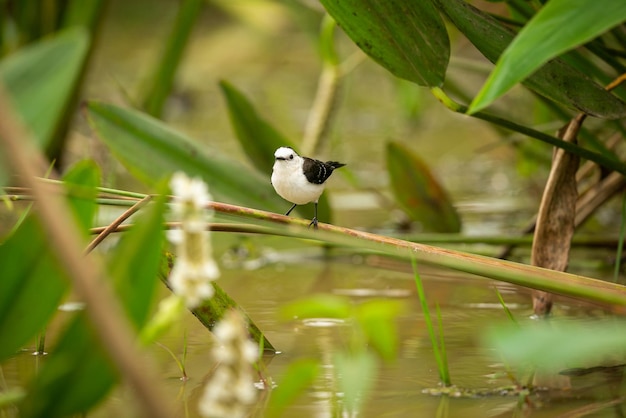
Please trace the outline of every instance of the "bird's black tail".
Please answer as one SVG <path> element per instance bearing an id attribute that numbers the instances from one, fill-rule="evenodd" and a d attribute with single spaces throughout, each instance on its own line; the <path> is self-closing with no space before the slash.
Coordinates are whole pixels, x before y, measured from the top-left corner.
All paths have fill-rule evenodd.
<path id="1" fill-rule="evenodd" d="M 334 170 L 335 169 L 345 166 L 346 164 L 341 163 L 334 161 L 328 161 L 324 164 L 331 166 Z"/>

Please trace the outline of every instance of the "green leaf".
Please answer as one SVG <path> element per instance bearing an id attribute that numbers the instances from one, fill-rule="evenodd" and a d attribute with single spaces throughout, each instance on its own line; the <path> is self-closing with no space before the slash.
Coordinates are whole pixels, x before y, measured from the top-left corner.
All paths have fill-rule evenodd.
<path id="1" fill-rule="evenodd" d="M 296 148 L 287 138 L 260 116 L 250 101 L 242 92 L 226 81 L 222 80 L 219 84 L 227 103 L 231 124 L 240 143 L 249 160 L 260 172 L 271 173 L 274 160 L 274 153 L 277 148 L 285 146 Z"/>
<path id="2" fill-rule="evenodd" d="M 23 122 L 34 135 L 38 145 L 44 149 L 48 148 L 61 122 L 73 95 L 75 85 L 78 81 L 86 58 L 90 42 L 88 33 L 82 28 L 72 28 L 21 49 L 0 62 L 0 80 L 7 90 L 15 108 L 22 118 Z"/>
<path id="3" fill-rule="evenodd" d="M 498 59 L 496 66 L 487 81 L 470 106 L 469 112 L 478 111 L 488 105 L 549 60 L 598 36 L 626 19 L 626 2 L 622 0 L 612 0 L 600 2 L 591 2 L 587 0 L 550 0 L 523 28 Z"/>
<path id="4" fill-rule="evenodd" d="M 614 317 L 607 320 L 584 320 L 535 321 L 528 323 L 523 327 L 507 325 L 493 328 L 486 333 L 485 340 L 487 345 L 496 349 L 508 363 L 518 366 L 537 366 L 540 370 L 559 371 L 566 367 L 594 366 L 606 362 L 607 358 L 613 358 L 616 353 L 621 353 L 626 343 L 626 324 L 622 321 L 617 321 Z"/>
<path id="5" fill-rule="evenodd" d="M 461 227 L 461 220 L 448 195 L 435 179 L 425 163 L 407 147 L 397 142 L 389 142 L 387 146 L 387 166 L 390 178 L 391 187 L 396 200 L 411 219 L 421 223 L 424 231 L 439 232 L 459 232 Z"/>
<path id="6" fill-rule="evenodd" d="M 133 224 L 133 228 L 124 234 L 111 257 L 111 276 L 115 283 L 115 288 L 130 319 L 138 330 L 145 324 L 154 298 L 155 291 L 162 260 L 165 235 L 162 227 L 166 202 L 165 193 L 161 193 L 147 208 L 144 213 L 140 213 Z"/>
<path id="7" fill-rule="evenodd" d="M 287 305 L 282 308 L 280 313 L 282 317 L 286 319 L 321 318 L 328 318 L 343 319 L 351 317 L 352 307 L 350 301 L 344 297 L 326 294 L 319 294 L 303 299 L 294 302 Z"/>
<path id="8" fill-rule="evenodd" d="M 443 84 L 450 54 L 449 40 L 443 21 L 432 4 L 427 1 L 383 0 L 320 0 L 324 7 L 356 44 L 360 48 L 373 59 L 396 76 L 416 83 L 423 86 L 439 87 Z"/>
<path id="9" fill-rule="evenodd" d="M 268 122 L 261 117 L 249 99 L 240 91 L 226 81 L 220 81 L 220 87 L 227 103 L 230 119 L 237 138 L 249 161 L 262 173 L 271 173 L 274 161 L 274 153 L 278 147 L 288 146 L 297 149 L 292 143 Z M 318 202 L 318 218 L 324 222 L 332 222 L 332 212 L 325 193 Z M 297 211 L 303 216 L 311 219 L 314 215 L 313 205 L 298 206 Z M 291 205 L 284 201 L 281 213 L 285 213 Z"/>
<path id="10" fill-rule="evenodd" d="M 397 301 L 389 300 L 372 300 L 363 303 L 358 306 L 356 317 L 369 342 L 377 351 L 384 360 L 390 361 L 396 358 L 397 354 L 398 338 L 397 329 L 395 323 L 396 318 L 400 314 L 402 307 Z"/>
<path id="11" fill-rule="evenodd" d="M 216 199 L 256 208 L 278 212 L 283 212 L 285 203 L 275 192 L 271 186 L 268 173 L 265 179 L 228 157 L 220 154 L 215 150 L 209 150 L 202 148 L 187 137 L 173 130 L 154 118 L 135 110 L 126 109 L 99 102 L 89 102 L 88 107 L 89 121 L 101 139 L 132 174 L 149 185 L 155 185 L 162 179 L 167 178 L 174 172 L 180 170 L 191 176 L 199 176 L 209 184 L 211 194 Z"/>
<path id="12" fill-rule="evenodd" d="M 64 176 L 63 178 L 75 217 L 85 234 L 87 233 L 88 228 L 91 228 L 98 208 L 95 201 L 98 193 L 97 188 L 100 184 L 101 173 L 98 165 L 93 160 L 83 160 L 73 165 Z"/>
<path id="13" fill-rule="evenodd" d="M 343 398 L 346 410 L 349 412 L 348 416 L 360 415 L 360 408 L 374 385 L 374 380 L 377 373 L 377 364 L 376 359 L 371 352 L 365 350 L 352 353 L 342 352 L 337 353 L 334 357 L 334 361 L 338 384 L 339 391 L 343 393 Z"/>
<path id="14" fill-rule="evenodd" d="M 0 359 L 12 355 L 42 330 L 56 310 L 61 299 L 70 285 L 64 270 L 59 264 L 52 250 L 52 243 L 46 239 L 45 232 L 36 218 L 31 213 L 13 235 L 0 246 L 0 265 L 4 266 L 3 277 L 0 281 Z M 70 206 L 83 231 L 91 226 L 96 207 L 94 199 L 97 193 L 95 188 L 99 183 L 99 169 L 91 162 L 80 162 L 65 175 L 65 187 L 70 195 L 69 200 Z"/>
<path id="15" fill-rule="evenodd" d="M 611 119 L 621 118 L 626 115 L 626 104 L 592 80 L 585 74 L 557 58 L 550 61 L 521 83 L 536 93 L 556 102 L 579 110 L 593 116 Z M 453 23 L 488 60 L 495 63 L 514 38 L 515 33 L 493 18 L 472 6 L 464 0 L 428 0 L 435 2 Z"/>
<path id="16" fill-rule="evenodd" d="M 21 417 L 30 418 L 48 418 L 65 417 L 72 414 L 85 413 L 106 395 L 117 381 L 118 377 L 115 367 L 105 354 L 104 349 L 87 320 L 85 314 L 81 313 L 73 319 L 62 335 L 60 339 L 41 370 L 34 378 L 25 399 L 21 405 Z"/>
<path id="17" fill-rule="evenodd" d="M 296 398 L 304 392 L 306 388 L 311 386 L 319 373 L 319 363 L 317 360 L 303 359 L 290 363 L 286 371 L 282 377 L 277 380 L 277 388 L 272 390 L 268 406 L 265 412 L 264 416 L 271 418 L 280 416 L 287 406 L 294 402 Z"/>
<path id="18" fill-rule="evenodd" d="M 0 361 L 12 355 L 41 331 L 56 310 L 61 298 L 69 286 L 68 279 L 51 252 L 50 243 L 45 237 L 45 232 L 35 217 L 31 213 L 13 235 L 0 246 L 0 265 L 4 266 L 0 286 Z"/>

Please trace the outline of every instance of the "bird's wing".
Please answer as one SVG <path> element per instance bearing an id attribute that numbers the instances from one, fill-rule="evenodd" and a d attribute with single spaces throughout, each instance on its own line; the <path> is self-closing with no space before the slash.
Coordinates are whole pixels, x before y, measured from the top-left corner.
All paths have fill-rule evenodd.
<path id="1" fill-rule="evenodd" d="M 321 184 L 325 182 L 330 176 L 335 168 L 331 165 L 329 165 L 321 161 L 313 159 L 307 157 L 303 157 L 304 161 L 303 166 L 303 172 L 310 183 Z"/>

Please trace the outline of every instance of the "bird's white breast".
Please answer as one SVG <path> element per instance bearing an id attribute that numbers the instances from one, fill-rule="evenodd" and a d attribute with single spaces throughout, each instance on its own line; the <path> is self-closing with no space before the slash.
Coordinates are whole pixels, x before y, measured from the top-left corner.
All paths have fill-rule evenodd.
<path id="1" fill-rule="evenodd" d="M 298 155 L 294 160 L 288 161 L 280 160 L 276 160 L 274 164 L 271 179 L 272 184 L 278 194 L 286 200 L 299 205 L 317 201 L 324 190 L 324 185 L 310 183 L 305 176 L 302 170 L 302 160 Z"/>

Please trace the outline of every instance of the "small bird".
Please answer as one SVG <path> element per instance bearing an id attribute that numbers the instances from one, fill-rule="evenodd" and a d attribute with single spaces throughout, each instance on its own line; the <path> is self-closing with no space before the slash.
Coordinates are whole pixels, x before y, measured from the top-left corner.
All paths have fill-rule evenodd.
<path id="1" fill-rule="evenodd" d="M 285 213 L 287 217 L 296 206 L 314 202 L 314 217 L 309 226 L 313 225 L 316 230 L 318 226 L 317 212 L 318 200 L 324 190 L 326 181 L 331 175 L 335 169 L 346 165 L 335 161 L 322 162 L 318 160 L 298 155 L 291 147 L 280 147 L 275 152 L 275 161 L 271 178 L 271 183 L 278 194 L 294 205 Z"/>

